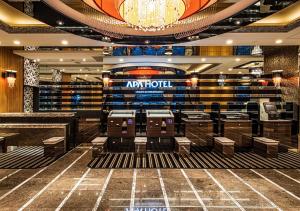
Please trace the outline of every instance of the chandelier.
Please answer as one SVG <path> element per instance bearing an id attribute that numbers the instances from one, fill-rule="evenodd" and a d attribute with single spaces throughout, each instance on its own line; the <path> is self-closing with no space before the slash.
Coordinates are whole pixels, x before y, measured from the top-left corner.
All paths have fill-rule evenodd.
<path id="1" fill-rule="evenodd" d="M 127 23 L 132 27 L 137 30 L 150 31 L 159 31 L 169 27 L 176 23 L 182 16 L 185 11 L 185 3 L 181 0 L 125 0 L 120 6 L 119 11 L 121 16 L 125 21 Z"/>

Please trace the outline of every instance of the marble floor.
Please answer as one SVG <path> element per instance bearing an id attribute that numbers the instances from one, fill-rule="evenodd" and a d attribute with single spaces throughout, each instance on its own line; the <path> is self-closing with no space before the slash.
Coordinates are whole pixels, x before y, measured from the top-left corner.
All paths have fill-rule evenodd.
<path id="1" fill-rule="evenodd" d="M 86 166 L 91 159 L 91 151 L 89 147 L 77 147 L 47 167 L 38 169 L 23 169 L 19 170 L 9 169 L 0 169 L 0 210 L 98 210 L 109 211 L 113 210 L 136 211 L 157 211 L 182 210 L 187 211 L 204 210 L 300 210 L 300 171 L 296 169 L 286 170 L 266 169 L 262 170 L 248 169 L 231 170 L 221 169 L 138 169 L 91 169 Z"/>

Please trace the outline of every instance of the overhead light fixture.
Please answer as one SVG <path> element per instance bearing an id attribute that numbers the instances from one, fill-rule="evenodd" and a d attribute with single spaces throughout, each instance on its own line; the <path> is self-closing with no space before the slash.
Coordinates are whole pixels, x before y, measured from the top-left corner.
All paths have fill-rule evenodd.
<path id="1" fill-rule="evenodd" d="M 59 61 L 62 62 L 64 61 L 63 58 L 60 58 Z"/>
<path id="2" fill-rule="evenodd" d="M 202 58 L 201 61 L 204 62 L 206 61 L 206 58 Z"/>
<path id="3" fill-rule="evenodd" d="M 251 55 L 254 56 L 262 56 L 263 55 L 263 51 L 261 47 L 258 45 L 254 46 L 254 47 L 251 52 Z"/>
<path id="4" fill-rule="evenodd" d="M 13 43 L 16 45 L 20 45 L 22 43 L 18 40 L 14 40 Z"/>
<path id="5" fill-rule="evenodd" d="M 238 74 L 242 74 L 241 70 L 240 72 L 239 70 Z"/>
<path id="6" fill-rule="evenodd" d="M 120 62 L 124 62 L 124 59 L 122 58 L 119 59 Z"/>
<path id="7" fill-rule="evenodd" d="M 238 62 L 242 60 L 240 58 L 236 58 L 235 61 Z"/>
<path id="8" fill-rule="evenodd" d="M 168 62 L 172 62 L 172 58 L 168 58 L 167 60 Z"/>
<path id="9" fill-rule="evenodd" d="M 7 80 L 8 86 L 9 88 L 13 88 L 15 86 L 16 76 L 17 71 L 13 70 L 4 70 L 6 71 L 2 73 L 2 77 Z"/>
<path id="10" fill-rule="evenodd" d="M 171 26 L 179 20 L 183 15 L 186 9 L 185 1 L 181 0 L 124 0 L 119 7 L 119 11 L 121 16 L 129 25 L 137 30 L 150 31 L 158 31 L 163 30 L 168 27 Z"/>
<path id="11" fill-rule="evenodd" d="M 40 62 L 40 59 L 39 58 L 35 61 Z"/>
<path id="12" fill-rule="evenodd" d="M 283 42 L 283 40 L 279 39 L 274 42 L 277 44 L 282 44 Z"/>
<path id="13" fill-rule="evenodd" d="M 62 40 L 61 43 L 63 45 L 68 45 L 70 43 L 66 40 Z"/>
<path id="14" fill-rule="evenodd" d="M 272 72 L 273 76 L 272 78 L 274 85 L 276 88 L 280 88 L 281 84 L 283 70 L 273 70 Z"/>
<path id="15" fill-rule="evenodd" d="M 168 46 L 166 50 L 165 51 L 165 55 L 168 55 L 169 56 L 173 54 L 173 51 L 172 46 Z"/>
<path id="16" fill-rule="evenodd" d="M 86 62 L 86 58 L 83 58 L 82 61 L 85 62 Z"/>
<path id="17" fill-rule="evenodd" d="M 61 20 L 57 20 L 56 23 L 60 26 L 64 25 L 64 22 Z"/>
<path id="18" fill-rule="evenodd" d="M 234 69 L 232 68 L 228 68 L 228 71 L 232 71 Z"/>
<path id="19" fill-rule="evenodd" d="M 228 40 L 227 39 L 226 44 L 229 45 L 233 44 L 233 40 Z"/>

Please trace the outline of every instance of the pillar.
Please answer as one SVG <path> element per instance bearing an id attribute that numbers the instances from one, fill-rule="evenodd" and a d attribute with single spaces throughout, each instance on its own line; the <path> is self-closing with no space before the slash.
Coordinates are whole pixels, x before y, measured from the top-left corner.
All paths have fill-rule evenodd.
<path id="1" fill-rule="evenodd" d="M 28 113 L 36 111 L 38 111 L 38 102 L 39 82 L 39 63 L 33 60 L 32 60 L 25 58 L 24 61 L 24 112 Z M 26 47 L 23 49 L 28 50 L 36 50 L 39 48 L 35 47 Z"/>

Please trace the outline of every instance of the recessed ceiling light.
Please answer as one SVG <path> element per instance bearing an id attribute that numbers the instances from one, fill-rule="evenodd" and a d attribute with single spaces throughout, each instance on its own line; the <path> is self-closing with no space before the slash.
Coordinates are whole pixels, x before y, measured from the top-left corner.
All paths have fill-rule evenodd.
<path id="1" fill-rule="evenodd" d="M 40 62 L 40 59 L 39 58 L 35 61 Z"/>
<path id="2" fill-rule="evenodd" d="M 222 70 L 220 73 L 221 74 L 223 74 Z"/>
<path id="3" fill-rule="evenodd" d="M 229 45 L 233 44 L 233 40 L 229 39 L 231 40 L 227 40 L 226 43 L 228 45 Z"/>
<path id="4" fill-rule="evenodd" d="M 86 77 L 88 77 L 87 73 L 85 76 Z"/>
<path id="5" fill-rule="evenodd" d="M 101 70 L 97 69 L 98 72 Z"/>
<path id="6" fill-rule="evenodd" d="M 239 70 L 238 74 L 242 74 L 241 70 L 240 72 Z"/>
<path id="7" fill-rule="evenodd" d="M 70 43 L 66 40 L 62 40 L 61 43 L 63 45 L 68 45 Z"/>
<path id="8" fill-rule="evenodd" d="M 64 25 L 64 22 L 61 20 L 57 20 L 56 23 L 60 26 Z"/>
<path id="9" fill-rule="evenodd" d="M 275 41 L 276 44 L 280 44 L 283 43 L 283 40 L 279 39 Z"/>
<path id="10" fill-rule="evenodd" d="M 232 71 L 234 69 L 232 68 L 228 68 L 228 71 Z"/>
<path id="11" fill-rule="evenodd" d="M 85 62 L 86 62 L 86 58 L 83 58 L 82 61 Z"/>
<path id="12" fill-rule="evenodd" d="M 240 58 L 236 58 L 235 61 L 238 62 L 242 60 Z"/>
<path id="13" fill-rule="evenodd" d="M 16 45 L 20 45 L 22 43 L 18 40 L 14 40 L 13 43 Z"/>
<path id="14" fill-rule="evenodd" d="M 120 58 L 119 61 L 122 62 L 125 60 L 122 58 Z"/>
<path id="15" fill-rule="evenodd" d="M 82 72 L 82 69 L 78 70 L 81 72 Z"/>
<path id="16" fill-rule="evenodd" d="M 62 62 L 64 61 L 63 58 L 60 58 L 59 61 Z"/>
<path id="17" fill-rule="evenodd" d="M 204 62 L 206 61 L 206 58 L 202 58 L 201 61 Z"/>
<path id="18" fill-rule="evenodd" d="M 168 58 L 167 60 L 168 62 L 172 62 L 172 58 Z"/>

